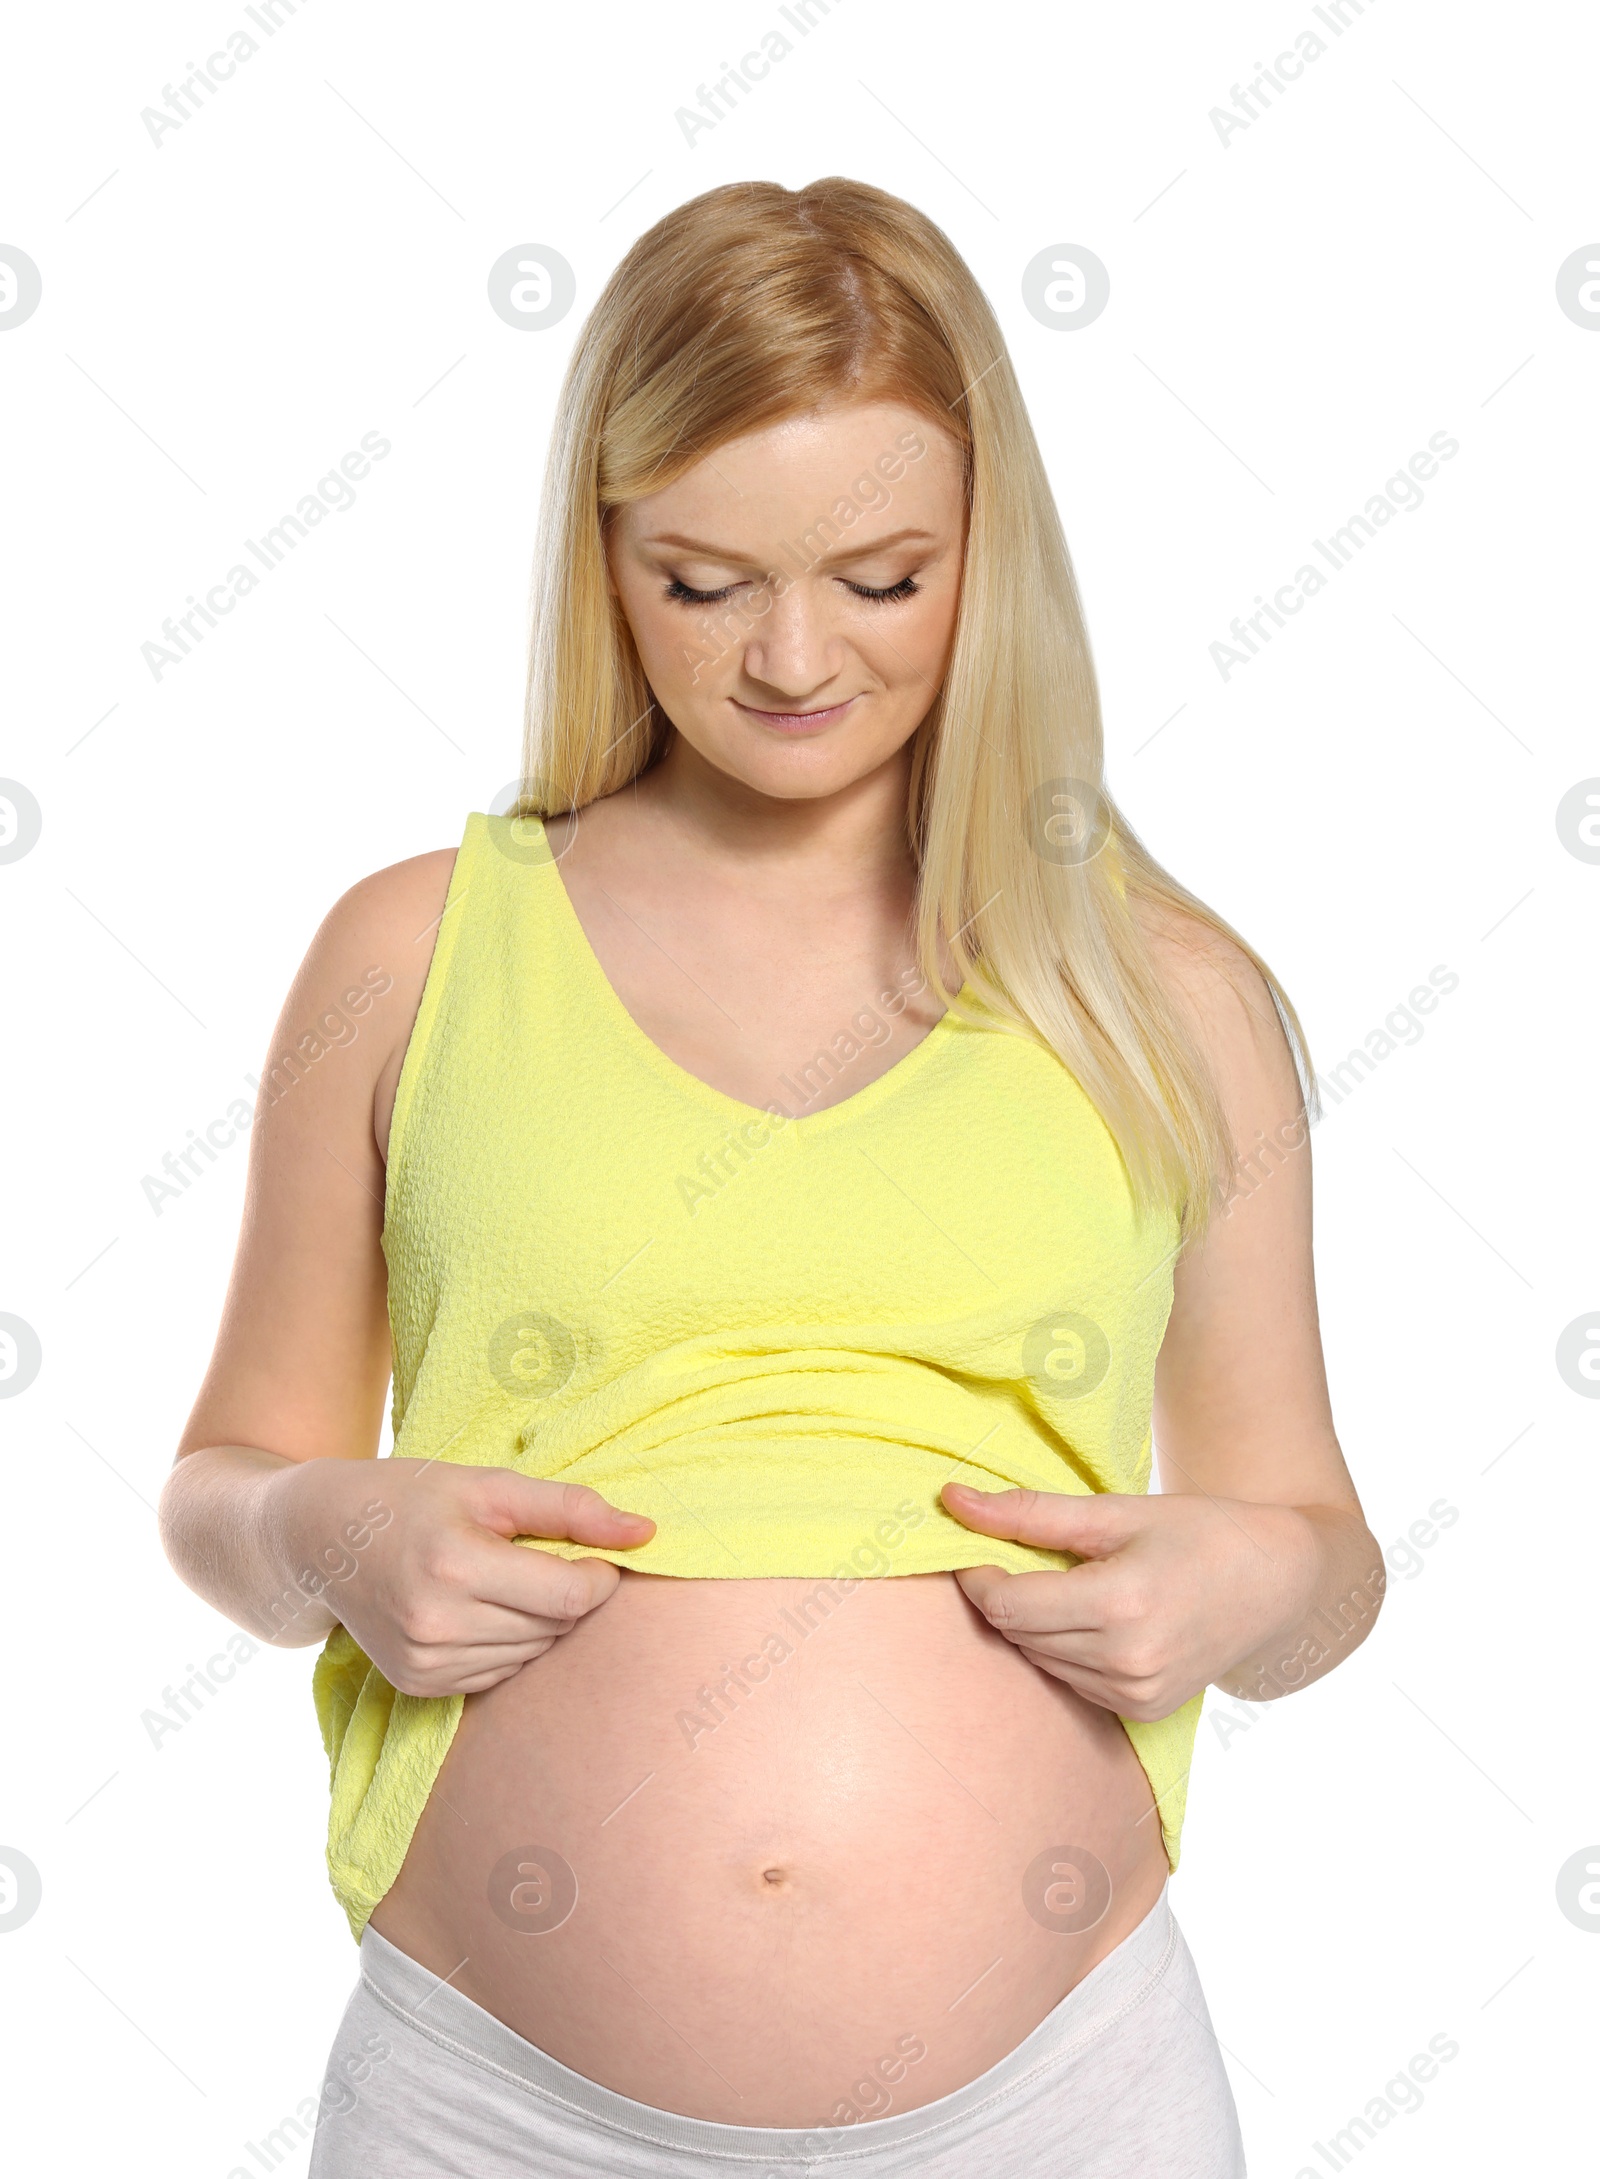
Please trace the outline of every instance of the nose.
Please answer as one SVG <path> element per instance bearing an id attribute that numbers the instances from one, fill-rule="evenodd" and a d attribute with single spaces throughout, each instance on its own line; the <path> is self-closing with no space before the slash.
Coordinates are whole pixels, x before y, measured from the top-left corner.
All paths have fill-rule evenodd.
<path id="1" fill-rule="evenodd" d="M 741 663 L 746 676 L 789 701 L 804 699 L 838 677 L 844 667 L 848 647 L 842 635 L 830 625 L 826 599 L 818 596 L 810 583 L 790 581 L 780 597 L 777 582 L 769 582 L 767 593 L 773 600 L 767 611 L 752 624 L 744 643 Z"/>

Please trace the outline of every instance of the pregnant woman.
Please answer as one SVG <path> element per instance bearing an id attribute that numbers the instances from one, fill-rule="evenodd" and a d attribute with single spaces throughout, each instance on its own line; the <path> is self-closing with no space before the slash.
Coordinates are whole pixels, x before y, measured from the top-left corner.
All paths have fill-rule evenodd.
<path id="1" fill-rule="evenodd" d="M 1238 2122 L 1192 1961 L 1167 1901 L 1203 1689 L 1269 1700 L 1326 1673 L 1371 1627 L 1383 1578 L 1329 1415 L 1312 1280 L 1306 1054 L 1292 1007 L 1253 950 L 1152 860 L 1105 791 L 1094 677 L 1058 516 L 996 320 L 947 238 L 908 205 L 861 184 L 721 187 L 672 213 L 630 250 L 582 330 L 563 393 L 544 508 L 524 777 L 511 814 L 468 816 L 462 841 L 356 884 L 318 931 L 282 1014 L 256 1127 L 245 1227 L 219 1338 L 161 1509 L 173 1563 L 216 1606 L 284 1647 L 322 1641 L 314 1688 L 332 1768 L 331 1880 L 360 1944 L 360 1976 L 331 2057 L 311 2171 L 320 2179 L 852 2175 L 852 2179 L 1222 2179 L 1243 2171 Z M 395 1456 L 374 1462 L 392 1366 Z"/>

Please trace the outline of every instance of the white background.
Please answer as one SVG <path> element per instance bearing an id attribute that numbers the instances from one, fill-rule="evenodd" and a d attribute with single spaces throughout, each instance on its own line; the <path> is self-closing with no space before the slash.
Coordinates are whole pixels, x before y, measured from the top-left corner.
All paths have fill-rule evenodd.
<path id="1" fill-rule="evenodd" d="M 242 1141 L 157 1216 L 141 1182 L 241 1094 L 316 921 L 362 873 L 457 837 L 516 770 L 531 529 L 553 397 L 574 334 L 616 257 L 670 206 L 727 179 L 859 176 L 926 209 L 970 260 L 1011 342 L 1076 555 L 1105 694 L 1111 785 L 1157 853 L 1252 938 L 1295 995 L 1324 1073 L 1441 963 L 1460 986 L 1317 1130 L 1319 1276 L 1337 1421 L 1374 1530 L 1387 1546 L 1443 1498 L 1459 1517 L 1394 1580 L 1379 1632 L 1345 1669 L 1231 1736 L 1202 1723 L 1176 1900 L 1228 2055 L 1256 2179 L 1290 2179 L 1437 2034 L 1461 2052 L 1354 2160 L 1388 2176 L 1562 2169 L 1590 2131 L 1578 2086 L 1600 1939 L 1558 1911 L 1556 1871 L 1599 1837 L 1591 1686 L 1596 1409 L 1559 1377 L 1557 1335 L 1600 1302 L 1592 1245 L 1593 904 L 1600 873 L 1557 838 L 1557 801 L 1595 773 L 1595 334 L 1557 309 L 1556 268 L 1598 235 L 1589 11 L 1374 0 L 1337 40 L 1305 4 L 964 11 L 844 0 L 802 41 L 768 0 L 697 10 L 305 1 L 272 40 L 219 4 L 22 12 L 6 34 L 3 240 L 41 267 L 43 304 L 0 342 L 5 422 L 6 774 L 38 797 L 43 837 L 0 874 L 10 1066 L 1 1308 L 36 1328 L 45 1360 L 35 1384 L 1 1406 L 8 1623 L 1 1839 L 42 1871 L 40 1910 L 0 1939 L 6 2125 L 20 2169 L 224 2179 L 315 2088 L 356 1959 L 321 1868 L 326 1779 L 308 1688 L 313 1652 L 259 1653 L 203 1712 L 154 1748 L 140 1715 L 229 1631 L 165 1569 L 150 1512 L 210 1349 L 241 1203 Z M 371 430 L 393 442 L 350 511 L 328 520 L 180 665 L 153 679 L 140 650 Z M 1461 451 L 1260 656 L 1224 681 L 1207 648 L 1441 430 Z M 1058 243 L 1089 247 L 1110 268 L 1111 304 L 1092 327 L 1046 328 L 1022 307 L 1021 268 Z M 513 330 L 486 303 L 489 264 L 536 241 L 576 268 L 578 305 L 551 331 Z M 687 145 L 673 110 L 776 25 L 795 46 L 740 111 Z M 262 45 L 205 110 L 153 145 L 140 111 L 240 26 Z M 1309 26 L 1329 47 L 1273 109 L 1223 145 L 1208 111 Z"/>

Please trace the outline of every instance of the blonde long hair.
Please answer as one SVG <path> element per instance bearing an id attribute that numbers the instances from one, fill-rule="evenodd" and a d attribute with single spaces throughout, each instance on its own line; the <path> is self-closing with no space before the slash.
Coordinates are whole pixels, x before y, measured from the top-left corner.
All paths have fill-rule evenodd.
<path id="1" fill-rule="evenodd" d="M 1137 1204 L 1176 1209 L 1186 1239 L 1201 1233 L 1237 1158 L 1211 1071 L 1132 910 L 1141 903 L 1192 919 L 1237 946 L 1267 982 L 1312 1111 L 1316 1080 L 1297 1015 L 1273 973 L 1239 934 L 1152 859 L 1105 790 L 1098 691 L 1070 557 L 1035 437 L 994 313 L 948 237 L 913 206 L 865 184 L 832 177 L 793 192 L 771 182 L 718 187 L 671 212 L 633 244 L 584 324 L 563 385 L 546 476 L 535 571 L 521 811 L 542 816 L 577 809 L 628 784 L 661 755 L 673 729 L 647 684 L 625 619 L 607 584 L 604 529 L 611 510 L 661 489 L 722 443 L 837 400 L 893 400 L 924 415 L 962 448 L 969 520 L 956 632 L 946 678 L 914 740 L 907 828 L 919 866 L 915 943 L 931 988 L 955 1004 L 940 967 L 941 939 L 983 1017 L 1045 1042 L 1074 1075 L 1118 1142 Z"/>

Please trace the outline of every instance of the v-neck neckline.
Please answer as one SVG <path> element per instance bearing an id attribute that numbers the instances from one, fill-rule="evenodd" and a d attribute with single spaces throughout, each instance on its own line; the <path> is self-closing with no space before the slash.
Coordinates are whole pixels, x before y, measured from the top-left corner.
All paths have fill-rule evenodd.
<path id="1" fill-rule="evenodd" d="M 775 1090 L 772 1106 L 753 1106 L 701 1079 L 668 1055 L 635 1019 L 606 973 L 567 887 L 543 822 L 539 819 L 541 836 L 549 853 L 548 867 L 558 895 L 561 913 L 570 930 L 576 954 L 604 1009 L 622 1036 L 654 1072 L 679 1090 L 741 1121 L 771 1121 L 776 1110 L 784 1111 L 785 1124 L 814 1133 L 826 1123 L 843 1124 L 898 1092 L 924 1066 L 960 1024 L 954 1006 L 948 1007 L 931 1027 L 895 1064 L 843 1099 L 814 1112 L 787 1112 Z M 956 1002 L 967 996 L 970 987 L 964 983 Z"/>

